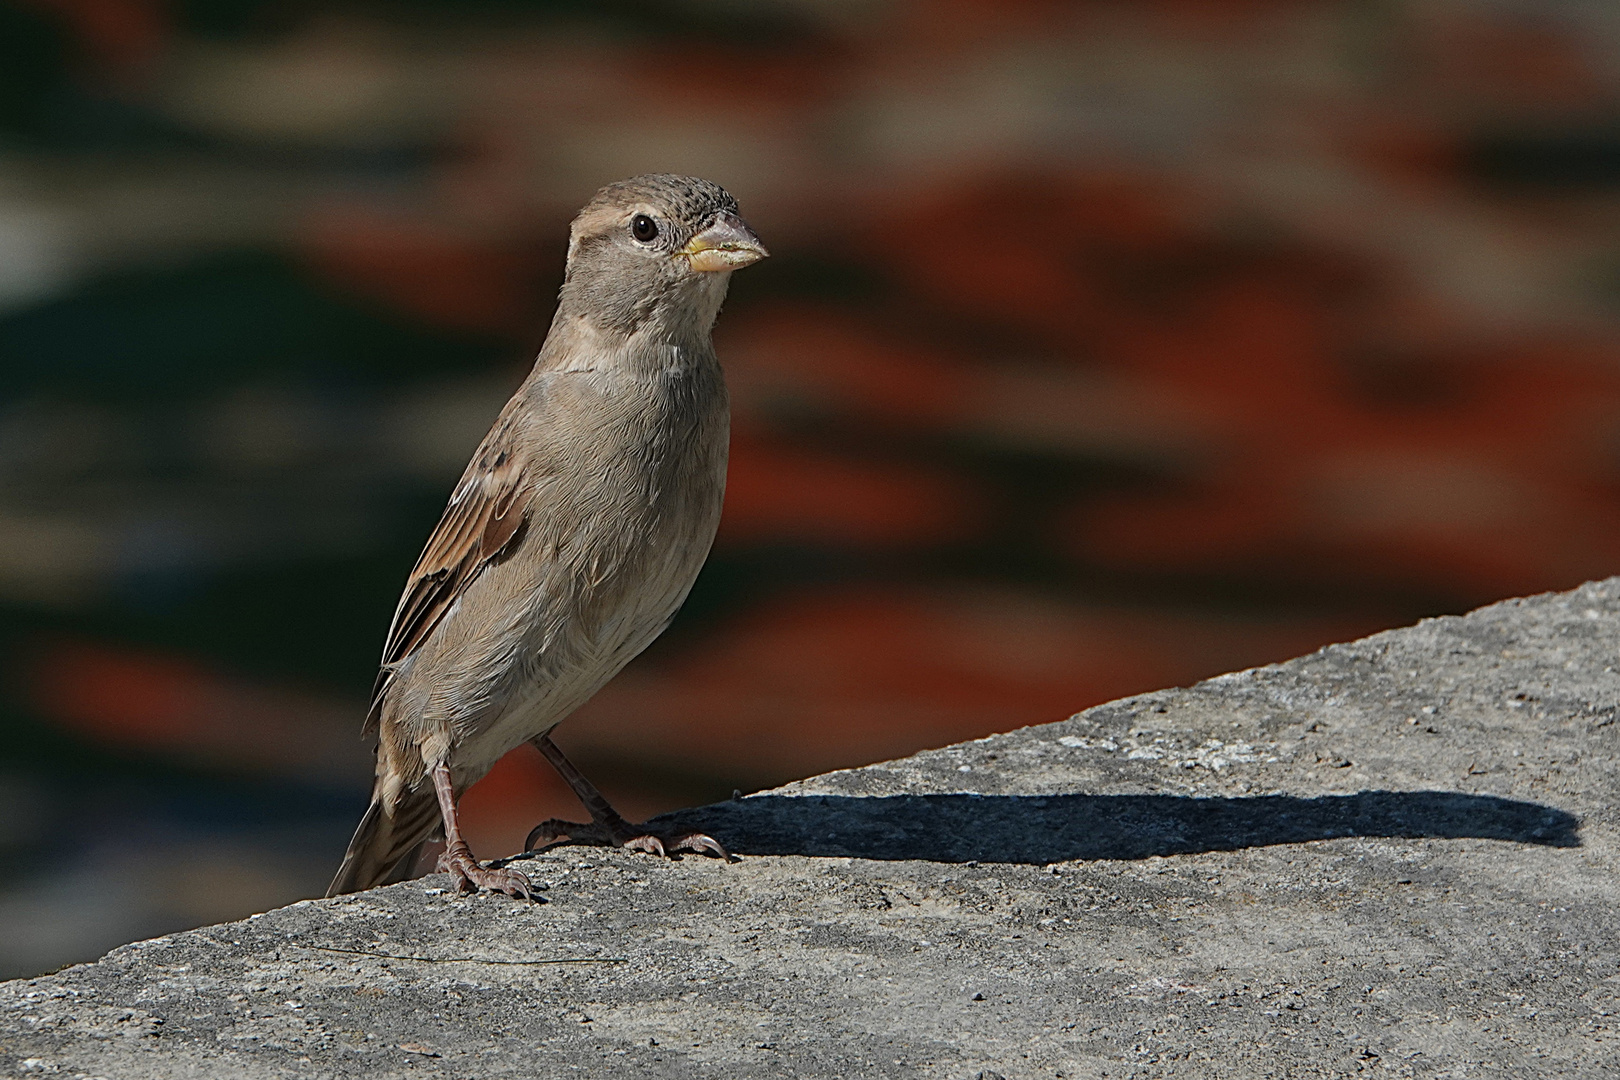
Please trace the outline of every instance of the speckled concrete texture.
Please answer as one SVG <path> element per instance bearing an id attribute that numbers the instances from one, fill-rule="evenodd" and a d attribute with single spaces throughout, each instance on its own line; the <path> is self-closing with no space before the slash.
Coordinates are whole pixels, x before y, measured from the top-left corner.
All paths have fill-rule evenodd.
<path id="1" fill-rule="evenodd" d="M 669 861 L 598 849 L 562 849 L 521 862 L 546 888 L 546 904 L 451 895 L 440 876 L 123 947 L 96 963 L 0 986 L 0 1065 L 17 1075 L 75 1077 L 999 1077 L 1620 1076 L 1620 916 L 1615 811 L 1620 705 L 1620 578 L 1378 635 L 1283 664 L 1104 705 L 1064 721 L 804 782 L 681 815 L 732 844 L 741 862 Z"/>

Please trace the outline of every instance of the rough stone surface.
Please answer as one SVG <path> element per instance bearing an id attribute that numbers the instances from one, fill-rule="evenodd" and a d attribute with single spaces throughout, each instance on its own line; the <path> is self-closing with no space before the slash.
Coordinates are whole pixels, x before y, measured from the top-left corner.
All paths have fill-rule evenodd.
<path id="1" fill-rule="evenodd" d="M 454 896 L 437 877 L 122 947 L 96 963 L 0 986 L 0 1066 L 22 1075 L 133 1077 L 945 1077 L 1620 1076 L 1620 914 L 1614 798 L 1620 730 L 1620 578 L 1387 633 L 1282 664 L 1100 706 L 1069 720 L 812 780 L 683 815 L 745 853 L 736 865 L 567 848 L 525 861 L 550 902 Z"/>

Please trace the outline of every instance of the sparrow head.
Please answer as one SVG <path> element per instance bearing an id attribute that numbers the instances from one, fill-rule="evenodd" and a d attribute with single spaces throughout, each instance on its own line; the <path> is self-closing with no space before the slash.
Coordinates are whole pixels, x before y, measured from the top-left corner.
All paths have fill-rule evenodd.
<path id="1" fill-rule="evenodd" d="M 765 248 L 740 216 L 735 199 L 720 186 L 700 178 L 654 173 L 619 181 L 599 190 L 572 224 L 563 297 L 563 305 L 605 327 L 631 333 L 649 325 L 662 325 L 674 334 L 690 328 L 708 332 L 723 300 L 731 272 L 768 256 Z"/>

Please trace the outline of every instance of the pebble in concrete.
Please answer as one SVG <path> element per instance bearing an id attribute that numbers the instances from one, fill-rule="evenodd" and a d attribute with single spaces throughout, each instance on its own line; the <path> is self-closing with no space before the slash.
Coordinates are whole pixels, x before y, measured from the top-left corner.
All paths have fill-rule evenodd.
<path id="1" fill-rule="evenodd" d="M 439 876 L 123 947 L 96 963 L 0 986 L 0 1064 L 16 1075 L 66 1077 L 935 1077 L 1620 1076 L 1620 915 L 1614 799 L 1620 753 L 1620 578 L 1378 635 L 1283 664 L 1104 705 L 1063 721 L 809 781 L 683 814 L 680 822 L 721 835 L 745 857 L 734 866 L 695 858 L 673 863 L 599 849 L 561 849 L 523 863 L 547 887 L 545 904 L 449 894 Z"/>

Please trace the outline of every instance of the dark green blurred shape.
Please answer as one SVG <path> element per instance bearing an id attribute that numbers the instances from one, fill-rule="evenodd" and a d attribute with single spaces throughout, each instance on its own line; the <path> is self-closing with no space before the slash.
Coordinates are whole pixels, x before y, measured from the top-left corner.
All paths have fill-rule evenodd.
<path id="1" fill-rule="evenodd" d="M 17 396 L 47 388 L 85 398 L 185 397 L 269 376 L 326 382 L 398 382 L 433 373 L 481 368 L 514 352 L 511 343 L 431 330 L 390 311 L 357 302 L 320 288 L 284 258 L 269 254 L 237 251 L 176 268 L 150 269 L 107 277 L 66 296 L 0 320 L 0 365 L 7 373 L 3 395 Z"/>
<path id="2" fill-rule="evenodd" d="M 53 99 L 64 93 L 68 85 L 67 68 L 70 52 L 67 34 L 58 20 L 44 12 L 0 3 L 0 136 L 38 137 L 46 125 Z"/>
<path id="3" fill-rule="evenodd" d="M 1503 187 L 1567 190 L 1592 190 L 1620 188 L 1620 120 L 1582 128 L 1491 133 L 1477 138 L 1468 155 L 1472 173 L 1486 182 Z"/>

